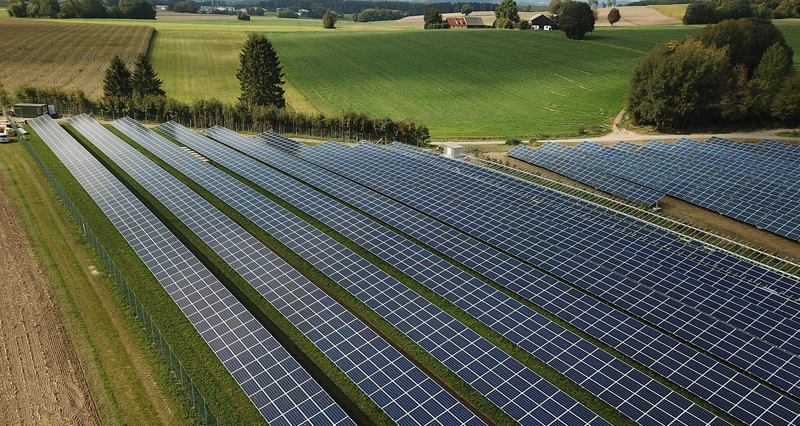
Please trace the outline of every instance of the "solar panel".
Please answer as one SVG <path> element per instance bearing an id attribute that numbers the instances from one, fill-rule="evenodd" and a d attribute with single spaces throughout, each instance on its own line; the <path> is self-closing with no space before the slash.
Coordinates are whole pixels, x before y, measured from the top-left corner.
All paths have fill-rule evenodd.
<path id="1" fill-rule="evenodd" d="M 582 156 L 583 149 L 564 149 L 559 152 L 559 158 L 569 158 L 569 162 L 550 160 L 547 153 L 521 146 L 511 151 L 510 156 L 534 163 L 560 173 L 569 175 L 569 171 L 590 163 L 598 170 L 669 194 L 795 240 L 800 239 L 800 221 L 797 217 L 797 208 L 783 208 L 800 195 L 800 175 L 795 150 L 791 145 L 765 141 L 755 146 L 714 137 L 705 142 L 682 139 L 671 145 L 655 141 L 636 149 L 614 149 L 624 153 L 599 164 L 591 161 L 594 156 Z M 757 196 L 765 191 L 771 192 L 776 198 Z"/>
<path id="2" fill-rule="evenodd" d="M 86 115 L 81 115 L 67 120 L 79 131 L 168 208 L 241 275 L 340 368 L 391 417 L 400 425 L 425 424 L 444 424 L 456 420 L 465 424 L 484 424 L 478 418 L 366 325 L 233 221 L 185 185 Z M 421 409 L 403 410 L 398 406 L 399 401 L 406 401 Z M 393 375 L 372 373 L 377 368 Z"/>
<path id="3" fill-rule="evenodd" d="M 270 424 L 305 425 L 331 424 L 344 425 L 356 425 L 288 353 L 169 230 L 119 181 L 55 122 L 46 115 L 29 121 L 34 130 L 64 164 L 120 232 L 199 333 L 264 417 Z"/>
<path id="4" fill-rule="evenodd" d="M 398 161 L 397 157 L 379 157 L 377 150 L 381 148 L 373 148 L 369 160 L 375 162 L 374 168 L 362 168 L 366 171 L 381 168 L 386 176 L 391 173 L 393 187 L 402 187 L 408 192 L 407 197 L 418 203 L 428 202 L 437 203 L 440 215 L 446 209 L 454 212 L 456 203 L 460 204 L 458 210 L 459 214 L 466 216 L 467 226 L 475 227 L 478 221 L 487 234 L 499 242 L 498 232 L 505 236 L 502 240 L 503 248 L 512 247 L 518 252 L 524 252 L 527 259 L 535 259 L 540 263 L 548 261 L 551 268 L 557 268 L 564 273 L 570 265 L 563 266 L 560 257 L 565 255 L 590 269 L 599 268 L 606 282 L 592 286 L 605 293 L 607 286 L 613 286 L 617 292 L 632 292 L 652 295 L 654 299 L 649 302 L 669 306 L 668 311 L 679 309 L 691 319 L 699 314 L 659 293 L 644 287 L 609 270 L 610 266 L 600 266 L 594 261 L 583 260 L 590 258 L 584 255 L 583 250 L 587 241 L 584 237 L 600 232 L 597 228 L 588 229 L 577 235 L 569 225 L 559 227 L 560 223 L 554 223 L 550 226 L 541 226 L 541 221 L 531 220 L 530 226 L 517 223 L 512 226 L 500 222 L 508 208 L 507 204 L 484 202 L 481 198 L 481 194 L 471 190 L 469 200 L 457 196 L 458 191 L 467 189 L 462 180 L 459 189 L 449 185 L 447 191 L 441 190 L 441 185 L 447 184 L 447 176 L 426 179 L 424 169 L 405 162 Z M 736 352 L 750 353 L 745 358 L 736 360 L 740 368 L 750 369 L 765 380 L 770 380 L 787 391 L 798 392 L 797 386 L 800 376 L 793 372 L 795 361 L 792 356 L 714 319 L 701 314 L 697 320 L 703 329 L 707 324 L 713 328 L 720 327 L 722 335 L 731 334 L 728 338 L 739 348 Z M 769 368 L 761 368 L 754 364 L 762 350 L 774 355 L 775 369 L 785 369 L 783 378 L 775 378 Z M 648 307 L 647 312 L 656 323 L 672 322 L 671 329 L 678 330 L 684 327 L 681 319 L 658 316 Z M 533 249 L 538 244 L 540 250 L 556 248 L 560 252 L 548 259 Z M 407 175 L 408 182 L 414 182 L 419 186 L 413 187 L 398 185 L 401 173 Z M 711 348 L 711 343 L 704 343 L 709 350 L 716 350 L 729 359 L 732 354 L 717 347 Z M 700 336 L 684 333 L 687 339 L 702 340 Z M 355 161 L 357 151 L 353 150 L 347 158 L 351 162 Z M 541 211 L 546 209 L 538 204 L 528 209 Z M 626 305 L 646 304 L 640 301 L 629 301 Z M 429 182 L 436 182 L 437 186 L 433 188 Z M 606 244 L 614 246 L 612 242 L 605 240 Z M 523 221 L 531 218 L 523 217 L 518 220 Z M 662 265 L 662 272 L 668 267 Z M 614 253 L 610 248 L 606 253 Z M 708 342 L 716 340 L 712 336 Z M 470 209 L 464 208 L 467 203 Z"/>
<path id="5" fill-rule="evenodd" d="M 603 147 L 595 144 L 583 143 L 571 149 L 559 149 L 560 156 L 555 157 L 549 152 L 538 155 L 540 150 L 555 144 L 549 142 L 538 149 L 534 149 L 520 145 L 509 151 L 507 155 L 513 158 L 540 166 L 616 196 L 620 197 L 632 202 L 649 206 L 655 205 L 665 194 L 657 192 L 604 172 L 599 167 L 596 160 L 596 155 Z"/>
<path id="6" fill-rule="evenodd" d="M 428 279 L 413 268 L 421 268 L 428 257 L 423 251 L 393 237 L 385 231 L 370 231 L 373 227 L 362 218 L 348 219 L 354 215 L 318 198 L 306 202 L 324 211 L 331 216 L 328 224 L 353 239 L 402 270 L 435 290 L 457 304 L 489 324 L 500 324 L 513 335 L 515 323 L 503 320 L 503 315 L 498 313 L 492 321 L 493 309 L 485 303 L 473 302 L 484 297 L 486 290 L 467 286 L 477 282 L 455 268 L 437 265 L 435 258 L 427 261 L 427 270 L 434 276 Z M 225 129 L 213 128 L 205 131 L 210 135 L 230 144 L 252 156 L 268 163 L 293 176 L 306 178 L 311 173 L 310 166 L 301 164 L 275 152 L 270 153 L 265 147 L 248 141 L 240 136 Z M 367 211 L 394 225 L 410 220 L 408 212 L 401 212 L 394 216 L 387 216 L 374 198 L 369 199 L 370 191 L 359 190 L 340 178 L 338 182 L 333 181 L 331 176 L 314 180 L 313 186 L 322 188 L 338 197 L 344 197 L 347 201 L 366 207 Z M 223 164 L 228 168 L 242 174 L 266 188 L 289 187 L 289 183 L 265 181 L 259 178 L 268 173 L 255 167 L 248 174 L 237 160 Z M 445 246 L 457 243 L 458 237 L 443 231 L 439 234 Z M 524 318 L 536 313 L 511 303 L 509 310 L 517 310 Z M 510 303 L 502 295 L 492 294 L 494 304 Z M 358 223 L 357 229 L 347 230 L 345 224 L 337 227 L 337 223 Z M 453 249 L 457 255 L 466 247 L 456 244 Z M 212 152 L 196 145 L 194 147 L 209 156 Z M 415 227 L 401 229 L 415 235 Z M 422 220 L 417 224 L 428 227 L 429 220 Z M 380 236 L 370 242 L 369 233 Z M 495 262 L 499 259 L 492 253 L 488 258 Z M 457 300 L 460 295 L 470 295 L 464 300 Z M 526 335 L 532 332 L 518 331 L 517 335 Z M 520 338 L 509 337 L 513 341 L 520 342 Z M 291 202 L 291 192 L 285 199 Z M 224 161 L 217 156 L 214 161 Z M 430 245 L 437 242 L 424 241 Z M 593 383 L 591 378 L 584 383 Z M 703 365 L 701 371 L 708 370 Z M 522 347 L 526 345 L 522 338 Z M 501 269 L 508 265 L 500 265 Z"/>
<path id="7" fill-rule="evenodd" d="M 392 180 L 392 185 L 386 185 L 386 189 L 390 187 L 394 190 L 392 194 L 401 194 L 404 189 L 403 185 L 399 184 L 393 171 L 384 164 L 370 166 L 363 163 L 369 160 L 364 160 L 365 156 L 358 158 L 364 161 L 357 161 L 355 156 L 341 157 L 341 168 L 335 169 L 342 174 L 346 170 L 351 171 L 382 170 L 384 175 L 391 172 Z M 345 153 L 352 153 L 355 148 L 342 148 L 342 152 L 337 153 L 333 153 L 329 150 L 324 156 L 320 155 L 316 161 L 323 163 L 327 161 L 328 166 L 336 168 L 332 165 L 336 160 L 332 157 L 341 156 Z M 455 218 L 474 217 L 475 215 L 470 213 L 466 213 L 453 209 L 446 216 L 450 219 Z M 361 182 L 367 185 L 372 186 L 380 185 L 383 178 L 376 174 Z M 426 203 L 433 202 L 427 197 L 422 197 L 418 193 L 413 195 L 422 203 Z M 548 254 L 547 250 L 539 250 L 538 255 Z M 451 206 L 456 203 L 444 201 L 443 204 Z M 313 153 L 317 148 L 309 150 L 305 150 L 306 153 Z M 515 237 L 509 237 L 502 240 L 513 241 Z M 409 168 L 409 164 L 403 163 L 402 168 Z M 395 156 L 391 161 L 400 162 Z M 355 174 L 344 173 L 353 178 Z M 374 158 L 374 153 L 368 159 Z M 794 411 L 788 410 L 789 414 Z"/>
<path id="8" fill-rule="evenodd" d="M 305 223 L 258 194 L 241 198 L 236 194 L 245 194 L 251 190 L 231 177 L 205 164 L 198 164 L 193 172 L 184 158 L 185 154 L 175 147 L 174 165 L 182 169 L 187 175 L 194 176 L 217 195 L 302 256 L 402 331 L 511 416 L 523 424 L 606 424 L 603 420 L 514 359 L 431 303 L 317 229 Z M 223 166 L 248 177 L 256 176 L 256 180 L 273 178 L 270 189 L 284 188 L 283 195 L 297 193 L 304 202 L 302 209 L 314 205 L 325 211 L 325 206 L 316 204 L 319 200 L 303 197 L 304 193 L 295 181 L 185 128 L 167 124 L 159 129 Z M 169 153 L 153 145 L 154 153 L 167 158 Z M 291 221 L 296 231 L 279 225 Z"/>

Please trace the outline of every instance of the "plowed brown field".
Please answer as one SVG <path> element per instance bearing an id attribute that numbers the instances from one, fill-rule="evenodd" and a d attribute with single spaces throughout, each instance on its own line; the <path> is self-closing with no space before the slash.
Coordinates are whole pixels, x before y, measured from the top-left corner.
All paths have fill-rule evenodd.
<path id="1" fill-rule="evenodd" d="M 77 356 L 61 320 L 59 311 L 52 301 L 44 275 L 39 267 L 23 227 L 14 210 L 10 197 L 14 192 L 5 175 L 0 173 L 0 270 L 0 359 L 0 425 L 98 425 L 100 421 Z"/>

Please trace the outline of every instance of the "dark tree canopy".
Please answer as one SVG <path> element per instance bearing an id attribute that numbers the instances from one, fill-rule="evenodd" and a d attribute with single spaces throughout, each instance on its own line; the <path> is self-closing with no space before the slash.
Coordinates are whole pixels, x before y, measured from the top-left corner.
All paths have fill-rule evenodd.
<path id="1" fill-rule="evenodd" d="M 23 1 L 19 0 L 9 3 L 7 6 L 7 12 L 10 17 L 24 18 L 28 16 L 27 11 L 27 6 Z"/>
<path id="2" fill-rule="evenodd" d="M 240 67 L 236 75 L 240 82 L 242 93 L 239 99 L 246 105 L 286 107 L 284 96 L 282 68 L 278 57 L 271 43 L 266 36 L 257 34 L 250 34 L 240 54 Z"/>
<path id="3" fill-rule="evenodd" d="M 689 126 L 713 123 L 722 117 L 718 107 L 731 92 L 730 88 L 733 77 L 733 69 L 723 49 L 704 46 L 691 40 L 687 41 L 676 46 L 660 46 L 640 59 L 630 82 L 628 94 L 628 110 L 636 122 L 655 125 L 658 130 L 685 128 Z"/>
<path id="4" fill-rule="evenodd" d="M 619 9 L 615 8 L 612 8 L 609 12 L 607 17 L 608 21 L 611 25 L 612 26 L 616 23 L 621 20 L 621 15 Z"/>
<path id="5" fill-rule="evenodd" d="M 60 6 L 57 0 L 29 0 L 27 7 L 27 14 L 31 17 L 40 17 L 53 18 L 57 17 L 60 11 Z"/>
<path id="6" fill-rule="evenodd" d="M 426 25 L 435 24 L 441 24 L 443 21 L 442 16 L 438 9 L 434 8 L 429 8 L 425 13 L 423 18 Z"/>
<path id="7" fill-rule="evenodd" d="M 335 28 L 335 24 L 339 19 L 339 15 L 333 11 L 329 10 L 323 15 L 322 19 L 323 23 L 323 27 L 327 29 L 331 29 Z"/>
<path id="8" fill-rule="evenodd" d="M 461 13 L 466 16 L 467 16 L 473 12 L 473 6 L 470 4 L 465 4 L 462 6 Z"/>
<path id="9" fill-rule="evenodd" d="M 109 98 L 128 98 L 132 95 L 131 84 L 131 74 L 124 63 L 119 56 L 114 56 L 111 60 L 109 68 L 106 71 L 104 79 L 104 97 Z"/>
<path id="10" fill-rule="evenodd" d="M 173 7 L 173 11 L 179 13 L 197 13 L 200 8 L 200 4 L 191 0 L 187 0 L 176 3 Z"/>
<path id="11" fill-rule="evenodd" d="M 140 54 L 135 63 L 131 78 L 132 93 L 137 96 L 142 97 L 150 95 L 162 96 L 166 94 L 161 87 L 162 81 L 158 78 L 156 73 L 149 62 L 146 55 Z"/>
<path id="12" fill-rule="evenodd" d="M 150 2 L 146 0 L 119 0 L 118 7 L 123 17 L 129 19 L 155 19 L 156 15 L 156 12 Z"/>
<path id="13" fill-rule="evenodd" d="M 793 51 L 785 42 L 783 35 L 769 22 L 742 19 L 734 21 L 725 21 L 713 27 L 706 28 L 694 38 L 688 38 L 681 42 L 673 41 L 655 49 L 640 60 L 630 82 L 627 101 L 629 112 L 637 123 L 654 125 L 660 130 L 688 130 L 725 124 L 744 125 L 795 125 L 800 123 L 798 97 L 798 78 L 793 66 Z"/>
<path id="14" fill-rule="evenodd" d="M 552 15 L 559 15 L 562 11 L 566 4 L 572 0 L 551 0 L 551 1 L 548 8 L 548 12 Z"/>
<path id="15" fill-rule="evenodd" d="M 769 21 L 754 19 L 736 19 L 722 22 L 705 28 L 696 36 L 697 40 L 706 45 L 720 47 L 728 46 L 731 64 L 744 64 L 751 76 L 762 56 L 773 44 L 778 43 L 791 50 L 780 30 Z"/>
<path id="16" fill-rule="evenodd" d="M 505 18 L 514 23 L 519 22 L 518 8 L 515 0 L 503 0 L 503 2 L 499 5 L 495 11 L 495 15 L 497 19 Z"/>
<path id="17" fill-rule="evenodd" d="M 586 3 L 578 1 L 571 1 L 566 4 L 558 18 L 558 25 L 565 33 L 567 38 L 575 40 L 582 40 L 587 32 L 593 32 L 596 17 L 590 6 Z"/>

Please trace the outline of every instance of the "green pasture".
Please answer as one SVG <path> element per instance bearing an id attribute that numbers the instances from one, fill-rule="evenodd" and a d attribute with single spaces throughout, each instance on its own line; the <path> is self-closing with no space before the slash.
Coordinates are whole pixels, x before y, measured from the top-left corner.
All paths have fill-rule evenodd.
<path id="1" fill-rule="evenodd" d="M 508 136 L 523 137 L 567 135 L 609 124 L 623 106 L 628 79 L 638 58 L 656 45 L 700 29 L 683 27 L 627 28 L 599 28 L 584 42 L 567 41 L 561 32 L 472 30 L 428 31 L 389 31 L 385 25 L 381 31 L 269 32 L 284 67 L 288 103 L 298 110 L 335 114 L 350 110 L 399 119 L 411 118 L 428 126 L 434 139 L 501 139 Z M 246 36 L 245 32 L 212 31 L 157 31 L 150 50 L 151 58 L 168 94 L 182 100 L 213 97 L 233 102 L 240 93 L 235 76 L 240 48 Z"/>

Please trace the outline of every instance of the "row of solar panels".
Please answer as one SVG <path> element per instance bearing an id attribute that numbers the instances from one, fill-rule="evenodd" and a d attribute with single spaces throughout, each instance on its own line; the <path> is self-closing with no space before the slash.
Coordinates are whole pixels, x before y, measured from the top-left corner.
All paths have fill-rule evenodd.
<path id="1" fill-rule="evenodd" d="M 650 189 L 610 174 L 582 162 L 580 157 L 576 158 L 565 153 L 576 153 L 576 151 L 568 151 L 564 146 L 552 143 L 546 143 L 538 149 L 533 149 L 523 146 L 519 146 L 509 151 L 508 156 L 523 161 L 543 167 L 572 179 L 632 202 L 650 207 L 655 205 L 665 194 Z"/>
<path id="2" fill-rule="evenodd" d="M 753 145 L 715 137 L 703 142 L 683 138 L 671 144 L 656 141 L 640 146 L 622 142 L 610 147 L 584 142 L 572 149 L 550 142 L 537 149 L 518 147 L 509 152 L 509 156 L 552 170 L 604 190 L 591 182 L 591 176 L 598 175 L 611 176 L 680 198 L 794 240 L 800 239 L 800 146 L 765 140 Z"/>
<path id="3" fill-rule="evenodd" d="M 219 127 L 205 131 L 224 145 L 169 122 L 157 129 L 205 157 L 265 189 L 368 250 L 600 398 L 639 424 L 725 424 L 720 418 L 483 281 L 501 285 L 747 424 L 790 424 L 799 418 L 796 365 L 798 305 L 791 297 L 777 297 L 775 293 L 794 294 L 797 283 L 717 253 L 707 253 L 679 243 L 669 234 L 577 202 L 567 197 L 500 174 L 405 147 L 379 148 L 365 143 L 354 149 L 330 142 L 313 149 L 271 133 L 251 139 Z M 234 178 L 127 118 L 111 124 L 274 236 L 396 327 L 521 424 L 606 424 L 600 418 L 466 326 L 349 249 Z M 345 309 L 262 245 L 257 239 L 103 127 L 84 116 L 70 119 L 74 127 L 148 190 L 236 270 L 399 424 L 479 424 L 479 419 Z M 187 316 L 269 422 L 277 424 L 331 424 L 348 421 L 341 410 L 301 368 L 282 366 L 278 371 L 292 373 L 294 387 L 251 354 L 252 339 L 229 332 L 222 340 L 207 330 L 221 326 L 203 296 L 191 296 L 174 298 L 181 308 L 200 307 Z M 42 117 L 33 126 L 87 188 L 108 186 L 108 172 L 84 159 L 89 154 L 52 122 Z M 171 259 L 159 244 L 175 245 L 170 238 L 157 239 L 119 228 L 168 291 L 186 292 L 181 265 L 153 269 Z M 130 194 L 104 192 L 92 195 L 112 219 L 126 216 L 136 202 Z M 442 183 L 466 185 L 460 195 L 435 189 Z M 429 247 L 485 278 L 481 281 L 423 246 Z M 608 257 L 602 246 L 618 240 L 621 257 Z M 152 218 L 137 209 L 130 217 L 150 223 Z M 314 397 L 315 406 L 303 401 L 300 394 Z M 350 206 L 371 215 L 387 225 L 379 224 Z M 188 255 L 186 266 L 197 266 Z M 272 352 L 282 348 L 271 341 Z"/>
<path id="4" fill-rule="evenodd" d="M 797 415 L 797 390 L 789 382 L 797 383 L 796 356 L 783 351 L 796 338 L 797 322 L 725 292 L 730 284 L 750 293 L 750 297 L 768 306 L 777 307 L 773 302 L 786 300 L 762 286 L 772 285 L 771 279 L 759 279 L 752 270 L 747 275 L 758 284 L 739 278 L 743 273 L 737 261 L 723 272 L 702 263 L 712 261 L 716 268 L 725 268 L 725 263 L 695 248 L 677 243 L 685 261 L 674 268 L 665 267 L 659 258 L 670 252 L 637 243 L 624 235 L 593 226 L 579 228 L 588 220 L 599 223 L 608 222 L 609 212 L 576 211 L 576 200 L 565 200 L 563 196 L 526 186 L 522 182 L 453 160 L 441 159 L 418 153 L 408 154 L 409 148 L 398 145 L 388 149 L 363 144 L 355 148 L 348 148 L 331 142 L 312 148 L 272 135 L 261 135 L 276 147 L 369 187 L 441 220 L 548 271 L 656 326 L 671 331 L 672 335 L 726 361 L 705 363 L 699 353 L 687 354 L 685 346 L 639 323 L 640 332 L 626 324 L 618 334 L 601 324 L 605 305 L 589 298 L 586 305 L 560 295 L 542 294 L 543 288 L 526 287 L 525 276 L 514 276 L 508 287 L 575 324 L 658 372 L 748 423 L 757 423 L 759 417 L 772 415 L 761 411 L 776 401 L 784 406 L 770 422 L 791 423 Z M 750 382 L 746 386 L 729 366 L 743 369 L 773 386 L 778 386 L 794 395 L 790 397 Z M 624 241 L 639 252 L 621 252 L 632 259 L 608 258 L 602 247 L 615 251 L 612 241 Z M 588 251 L 573 257 L 567 255 L 590 242 L 585 237 L 599 235 L 602 242 L 594 242 L 592 257 L 603 262 L 592 264 L 585 261 Z M 432 232 L 426 242 L 459 260 L 470 248 L 468 244 L 447 252 L 446 243 L 435 246 L 437 236 Z M 475 256 L 463 263 L 477 272 L 481 271 L 475 259 L 483 255 L 499 261 L 491 252 L 475 251 Z M 637 239 L 663 237 L 640 223 Z M 582 217 L 566 231 L 560 227 L 569 220 L 565 210 Z M 559 212 L 548 223 L 534 217 L 557 208 Z M 644 276 L 636 276 L 654 265 L 660 263 L 658 273 Z M 551 245 L 524 236 L 526 232 L 551 240 Z M 681 275 L 693 262 L 692 277 Z M 535 198 L 524 195 L 526 191 L 539 191 Z M 788 279 L 787 286 L 795 289 L 797 282 Z M 798 304 L 792 299 L 790 310 L 796 310 Z M 625 266 L 642 264 L 629 272 Z M 491 272 L 483 269 L 482 276 L 491 277 Z M 608 270 L 610 265 L 621 265 L 615 270 Z M 742 411 L 750 411 L 752 417 L 747 417 Z M 762 276 L 774 276 L 762 270 Z M 496 195 L 507 192 L 505 199 Z M 570 293 L 567 285 L 560 290 Z"/>

